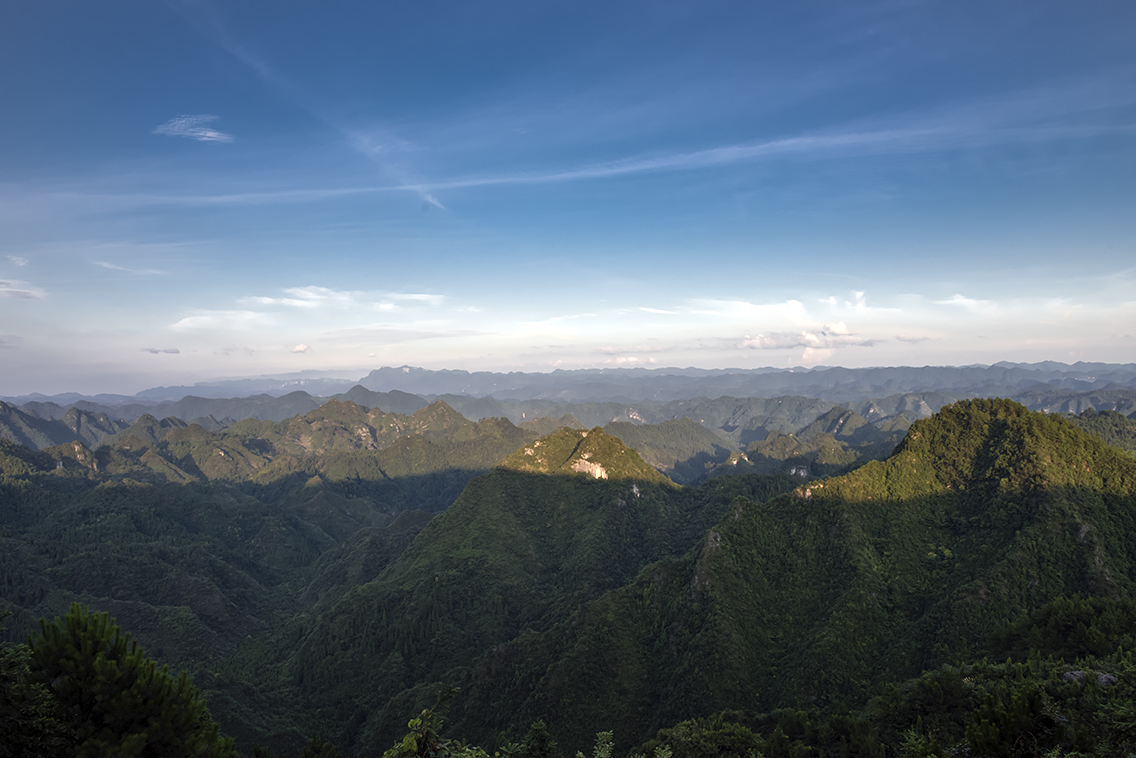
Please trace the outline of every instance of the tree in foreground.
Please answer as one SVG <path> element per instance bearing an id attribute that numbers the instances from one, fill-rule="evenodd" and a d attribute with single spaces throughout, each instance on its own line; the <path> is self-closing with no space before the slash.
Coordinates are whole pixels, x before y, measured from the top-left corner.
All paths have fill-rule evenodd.
<path id="1" fill-rule="evenodd" d="M 483 748 L 468 745 L 461 741 L 446 739 L 439 735 L 442 720 L 433 709 L 425 709 L 419 716 L 408 723 L 410 731 L 398 742 L 383 754 L 383 758 L 490 758 Z"/>
<path id="2" fill-rule="evenodd" d="M 34 677 L 29 666 L 29 650 L 24 646 L 10 647 L 4 644 L 0 649 L 0 758 L 46 758 L 63 755 L 65 729 L 54 716 L 54 703 L 47 689 Z M 0 621 L 11 613 L 0 612 Z"/>
<path id="3" fill-rule="evenodd" d="M 46 685 L 57 703 L 57 718 L 69 729 L 75 755 L 81 758 L 112 755 L 125 758 L 158 756 L 167 757 L 237 758 L 232 740 L 221 736 L 203 700 L 185 672 L 175 679 L 166 667 L 161 668 L 104 613 L 94 614 L 74 603 L 66 617 L 50 623 L 40 620 L 41 631 L 30 638 L 32 672 Z"/>

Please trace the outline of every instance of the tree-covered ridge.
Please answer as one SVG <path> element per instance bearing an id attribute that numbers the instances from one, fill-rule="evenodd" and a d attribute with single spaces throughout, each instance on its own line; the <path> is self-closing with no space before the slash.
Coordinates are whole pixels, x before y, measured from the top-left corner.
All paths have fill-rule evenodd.
<path id="1" fill-rule="evenodd" d="M 618 438 L 637 452 L 645 461 L 677 483 L 685 484 L 694 482 L 705 477 L 709 469 L 728 460 L 732 445 L 719 434 L 687 417 L 662 422 L 658 424 L 635 424 L 628 422 L 614 422 L 603 427 L 607 433 Z"/>
<path id="2" fill-rule="evenodd" d="M 545 629 L 572 613 L 580 604 L 628 581 L 644 564 L 681 551 L 719 517 L 731 492 L 710 487 L 700 498 L 676 487 L 620 442 L 597 428 L 589 431 L 562 429 L 515 453 L 488 474 L 471 481 L 459 499 L 418 534 L 413 544 L 375 580 L 348 593 L 312 627 L 295 661 L 295 675 L 314 705 L 335 710 L 346 722 L 360 720 L 360 731 L 344 735 L 361 749 L 377 749 L 401 724 L 403 709 L 428 695 L 415 685 L 449 682 L 479 655 L 529 629 Z M 349 659 L 374 674 L 366 686 L 333 675 Z"/>
<path id="3" fill-rule="evenodd" d="M 1132 454 L 1136 454 L 1136 420 L 1125 416 L 1114 410 L 1106 410 L 1098 412 L 1090 408 L 1077 415 L 1070 415 L 1069 420 L 1084 430 L 1097 437 L 1108 444 L 1126 451 Z"/>
<path id="4" fill-rule="evenodd" d="M 570 429 L 565 427 L 527 445 L 506 457 L 498 464 L 498 468 L 534 474 L 579 474 L 596 479 L 635 480 L 661 484 L 669 481 L 656 469 L 648 465 L 640 455 L 617 438 L 597 427 L 591 430 Z"/>
<path id="5" fill-rule="evenodd" d="M 28 446 L 33 449 L 40 449 L 65 442 L 80 441 L 88 445 L 93 445 L 105 437 L 120 431 L 127 426 L 124 422 L 110 418 L 105 412 L 94 413 L 74 408 L 64 411 L 58 420 L 41 418 L 37 414 L 28 412 L 11 404 L 0 401 L 0 438 Z"/>
<path id="6" fill-rule="evenodd" d="M 356 450 L 303 457 L 290 466 L 274 461 L 249 475 L 241 465 L 276 454 L 263 444 L 171 420 L 145 419 L 115 445 L 92 450 L 77 442 L 38 452 L 0 440 L 0 597 L 18 610 L 11 626 L 17 640 L 39 617 L 59 615 L 75 600 L 113 612 L 166 661 L 193 669 L 220 707 L 219 719 L 242 740 L 262 739 L 265 731 L 281 735 L 278 747 L 286 753 L 296 738 L 295 713 L 281 707 L 270 687 L 252 695 L 247 686 L 275 680 L 263 665 L 278 660 L 264 651 L 297 634 L 296 616 L 331 603 L 353 586 L 372 579 L 407 546 L 429 517 L 414 506 L 441 510 L 456 498 L 467 481 L 528 438 L 506 421 L 469 422 L 443 406 L 417 418 L 393 420 L 420 433 L 395 437 L 385 450 Z M 307 427 L 327 432 L 327 413 L 309 420 Z M 256 478 L 275 463 L 283 475 Z M 250 732 L 245 719 L 259 724 Z"/>
<path id="7" fill-rule="evenodd" d="M 540 718 L 567 752 L 589 745 L 595 732 L 613 729 L 619 754 L 669 728 L 675 744 L 744 744 L 767 755 L 874 754 L 996 744 L 1017 719 L 1060 713 L 1071 725 L 1045 749 L 1077 750 L 1079 728 L 1103 745 L 1124 747 L 1123 688 L 1072 690 L 1063 676 L 1073 670 L 1125 678 L 1132 669 L 1113 643 L 1126 644 L 1132 614 L 1134 460 L 1063 421 L 999 399 L 957 403 L 916 424 L 892 457 L 824 481 L 751 475 L 714 478 L 698 487 L 678 488 L 605 430 L 560 430 L 517 446 L 433 520 L 409 511 L 392 520 L 393 500 L 372 496 L 365 461 L 399 461 L 424 496 L 441 498 L 449 480 L 413 473 L 433 449 L 474 453 L 521 431 L 504 420 L 472 424 L 440 406 L 429 420 L 438 436 L 403 435 L 385 449 L 295 454 L 296 472 L 279 480 L 197 478 L 194 453 L 238 452 L 240 438 L 201 435 L 190 425 L 151 426 L 152 440 L 92 451 L 77 443 L 43 453 L 0 441 L 0 598 L 17 607 L 14 630 L 59 613 L 75 600 L 112 612 L 160 659 L 192 669 L 223 729 L 245 744 L 269 741 L 278 754 L 294 754 L 314 726 L 350 754 L 381 753 L 405 732 L 405 718 L 433 704 L 439 691 L 458 685 L 449 716 L 452 734 L 499 751 Z M 344 444 L 362 412 L 343 404 L 292 428 L 332 446 Z M 846 410 L 830 409 L 793 438 L 855 441 L 861 425 Z M 138 449 L 160 447 L 191 480 L 126 474 Z M 1087 717 L 1094 702 L 1115 716 Z M 403 486 L 407 501 L 423 502 L 417 490 Z M 947 721 L 929 723 L 940 705 Z"/>
<path id="8" fill-rule="evenodd" d="M 985 655 L 990 637 L 1030 612 L 1063 595 L 1132 598 L 1136 462 L 1058 418 L 1034 413 L 1006 400 L 960 402 L 913 426 L 899 451 L 886 461 L 871 463 L 844 477 L 801 485 L 794 493 L 762 504 L 740 500 L 687 556 L 646 567 L 635 581 L 584 606 L 572 620 L 540 634 L 519 637 L 483 659 L 454 720 L 476 740 L 506 727 L 497 702 L 521 692 L 505 713 L 543 718 L 560 741 L 579 745 L 589 724 L 620 723 L 630 732 L 623 739 L 640 740 L 665 724 L 726 709 L 762 712 L 806 703 L 834 708 L 856 706 L 888 681 L 901 681 L 932 668 Z"/>
<path id="9" fill-rule="evenodd" d="M 501 418 L 471 422 L 441 402 L 405 416 L 367 409 L 350 402 L 332 401 L 304 416 L 280 422 L 246 420 L 217 433 L 177 420 L 141 416 L 133 425 L 92 450 L 76 441 L 45 450 L 54 462 L 52 475 L 85 478 L 89 481 L 130 479 L 154 483 L 224 482 L 266 501 L 279 501 L 314 479 L 343 497 L 366 498 L 390 515 L 406 509 L 441 511 L 453 501 L 470 478 L 489 469 L 498 460 L 534 437 Z"/>

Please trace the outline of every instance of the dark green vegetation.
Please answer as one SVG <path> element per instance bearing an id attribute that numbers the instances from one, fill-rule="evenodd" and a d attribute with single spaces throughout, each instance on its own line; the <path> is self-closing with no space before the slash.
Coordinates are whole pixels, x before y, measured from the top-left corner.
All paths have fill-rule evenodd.
<path id="1" fill-rule="evenodd" d="M 597 428 L 590 431 L 564 429 L 519 450 L 484 477 L 473 480 L 452 507 L 429 523 L 410 547 L 377 579 L 348 593 L 313 625 L 298 654 L 288 662 L 310 708 L 335 713 L 337 722 L 352 725 L 343 742 L 368 750 L 380 750 L 399 734 L 406 715 L 431 704 L 438 691 L 463 684 L 478 657 L 514 639 L 550 629 L 590 602 L 632 580 L 645 564 L 682 552 L 716 522 L 738 492 L 773 494 L 793 487 L 788 477 L 739 479 L 734 490 L 720 486 L 688 491 L 675 486 L 615 438 Z M 336 674 L 346 666 L 360 666 L 379 675 L 362 683 Z"/>
<path id="2" fill-rule="evenodd" d="M 231 738 L 222 738 L 196 688 L 184 672 L 175 679 L 166 668 L 161 669 L 104 614 L 97 616 L 74 604 L 66 617 L 49 624 L 42 621 L 40 633 L 31 642 L 30 669 L 50 693 L 65 741 L 76 756 L 94 758 L 109 755 L 207 756 L 211 758 L 236 758 Z"/>
<path id="3" fill-rule="evenodd" d="M 1090 408 L 1077 415 L 1070 415 L 1069 419 L 1079 427 L 1102 440 L 1108 444 L 1136 455 L 1136 420 L 1132 419 L 1112 410 L 1098 412 Z"/>
<path id="4" fill-rule="evenodd" d="M 432 512 L 445 509 L 470 479 L 531 438 L 505 420 L 470 422 L 440 403 L 408 416 L 384 414 L 342 401 L 282 423 L 247 421 L 219 434 L 171 419 L 142 418 L 95 451 L 75 442 L 38 452 L 0 439 L 0 600 L 17 611 L 9 624 L 9 641 L 18 642 L 36 627 L 36 618 L 61 615 L 74 600 L 110 612 L 163 662 L 190 669 L 213 703 L 224 728 L 245 744 L 265 734 L 278 736 L 266 741 L 286 754 L 302 739 L 286 703 L 277 704 L 276 678 L 262 666 L 265 650 L 296 640 L 305 614 L 318 610 L 352 587 L 372 579 L 408 545 Z"/>
<path id="5" fill-rule="evenodd" d="M 12 642 L 75 600 L 113 614 L 159 661 L 190 670 L 221 727 L 247 752 L 255 742 L 283 757 L 334 745 L 346 755 L 427 755 L 484 754 L 457 737 L 505 754 L 548 758 L 586 748 L 604 731 L 595 753 L 790 755 L 1009 755 L 1126 754 L 1136 748 L 1135 650 L 1136 461 L 1062 418 L 1034 413 L 1006 400 L 960 402 L 913 424 L 893 454 L 827 480 L 749 473 L 680 488 L 658 471 L 703 466 L 699 446 L 730 441 L 688 421 L 554 431 L 540 440 L 504 420 L 469 422 L 442 403 L 400 417 L 341 401 L 280 423 L 247 420 L 219 432 L 145 417 L 96 452 L 74 444 L 38 452 L 0 441 L 0 599 L 15 608 Z M 848 409 L 808 410 L 806 402 L 782 398 L 778 403 L 723 400 L 705 417 L 747 444 L 728 470 L 781 470 L 785 462 L 841 472 L 883 452 L 882 430 Z M 34 724 L 44 699 L 10 652 L 2 671 L 29 696 L 8 711 Z M 433 706 L 453 689 L 443 738 Z M 454 485 L 462 493 L 452 503 L 407 511 L 407 503 L 442 503 Z M 610 432 L 637 439 L 638 454 Z"/>

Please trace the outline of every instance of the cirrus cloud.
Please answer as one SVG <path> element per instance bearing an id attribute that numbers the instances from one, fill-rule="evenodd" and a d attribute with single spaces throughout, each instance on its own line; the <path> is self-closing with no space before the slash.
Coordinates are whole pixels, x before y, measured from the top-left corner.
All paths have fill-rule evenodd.
<path id="1" fill-rule="evenodd" d="M 274 321 L 265 314 L 253 311 L 219 310 L 211 311 L 200 311 L 183 318 L 169 326 L 169 330 L 183 332 L 215 329 L 242 330 L 262 326 L 270 326 Z"/>
<path id="2" fill-rule="evenodd" d="M 112 270 L 135 274 L 146 275 L 160 275 L 166 272 L 156 269 L 143 269 L 127 267 L 105 261 L 91 261 L 93 265 Z"/>
<path id="3" fill-rule="evenodd" d="M 169 136 L 190 138 L 197 141 L 217 143 L 229 143 L 235 140 L 233 136 L 205 126 L 219 117 L 212 115 L 203 114 L 201 115 L 180 115 L 155 128 L 153 133 Z"/>
<path id="4" fill-rule="evenodd" d="M 40 288 L 29 285 L 22 282 L 4 280 L 0 280 L 0 298 L 24 299 L 35 300 L 41 300 L 46 297 L 45 292 Z"/>

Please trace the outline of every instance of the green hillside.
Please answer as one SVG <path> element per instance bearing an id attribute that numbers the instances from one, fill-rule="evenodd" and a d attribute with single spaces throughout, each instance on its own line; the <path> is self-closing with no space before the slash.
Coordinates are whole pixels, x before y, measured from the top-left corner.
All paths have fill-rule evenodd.
<path id="1" fill-rule="evenodd" d="M 685 557 L 648 566 L 631 584 L 584 606 L 573 618 L 543 633 L 522 637 L 486 655 L 467 679 L 463 703 L 455 704 L 455 729 L 485 743 L 512 721 L 543 717 L 562 744 L 586 744 L 592 727 L 618 725 L 625 741 L 643 740 L 661 726 L 727 709 L 761 712 L 786 707 L 857 707 L 889 681 L 900 681 L 945 664 L 982 657 L 992 637 L 1020 618 L 1064 595 L 1131 599 L 1136 545 L 1136 463 L 1061 419 L 1036 414 L 1008 401 L 971 401 L 950 406 L 931 419 L 916 423 L 895 455 L 840 478 L 812 483 L 765 504 L 737 500 L 728 515 Z"/>
<path id="2" fill-rule="evenodd" d="M 189 669 L 219 724 L 247 755 L 255 742 L 291 758 L 317 729 L 348 755 L 377 755 L 403 736 L 408 720 L 456 686 L 448 711 L 449 734 L 501 751 L 540 718 L 566 754 L 589 749 L 596 732 L 614 729 L 617 754 L 664 739 L 678 758 L 709 754 L 764 755 L 1015 755 L 1072 755 L 1096 745 L 1103 756 L 1136 749 L 1136 663 L 1126 651 L 1136 643 L 1136 460 L 1067 421 L 1002 400 L 965 400 L 914 423 L 890 457 L 862 464 L 870 450 L 883 450 L 879 429 L 845 408 L 723 402 L 716 420 L 758 433 L 754 415 L 809 422 L 784 433 L 763 426 L 745 456 L 766 455 L 777 473 L 799 457 L 814 477 L 824 465 L 859 468 L 830 480 L 737 472 L 682 488 L 658 471 L 695 467 L 716 434 L 688 419 L 583 430 L 560 425 L 541 439 L 501 418 L 470 422 L 443 402 L 401 416 L 338 401 L 282 422 L 247 420 L 220 431 L 145 417 L 94 451 L 77 440 L 38 451 L 0 439 L 0 603 L 15 610 L 6 636 L 14 643 L 76 601 L 112 615 L 160 662 Z M 1087 414 L 1077 422 L 1115 437 L 1126 425 L 1103 412 L 1104 431 Z"/>
<path id="3" fill-rule="evenodd" d="M 727 460 L 731 452 L 731 444 L 721 435 L 689 418 L 682 418 L 655 424 L 636 425 L 629 422 L 614 422 L 607 425 L 604 430 L 621 440 L 640 454 L 643 459 L 677 483 L 684 484 L 692 483 L 706 476 L 708 469 Z"/>
<path id="4" fill-rule="evenodd" d="M 1076 425 L 1110 445 L 1124 450 L 1130 454 L 1136 455 L 1136 419 L 1127 417 L 1114 410 L 1107 410 L 1098 412 L 1090 408 L 1077 415 L 1070 414 L 1068 418 Z"/>
<path id="5" fill-rule="evenodd" d="M 563 622 L 586 603 L 631 581 L 642 567 L 667 556 L 681 554 L 717 521 L 739 491 L 757 496 L 785 491 L 791 480 L 739 477 L 732 485 L 685 491 L 673 484 L 615 438 L 597 428 L 590 431 L 563 429 L 528 445 L 502 461 L 491 473 L 471 481 L 460 498 L 417 535 L 413 544 L 375 580 L 349 592 L 313 625 L 293 663 L 295 680 L 309 707 L 336 714 L 336 722 L 347 726 L 340 739 L 362 753 L 384 749 L 404 725 L 405 714 L 429 705 L 439 690 L 457 684 L 479 655 Z M 366 674 L 345 679 L 335 673 L 349 665 Z"/>

